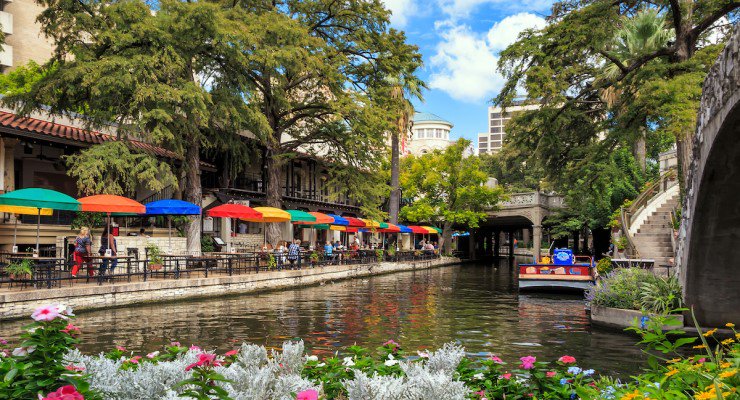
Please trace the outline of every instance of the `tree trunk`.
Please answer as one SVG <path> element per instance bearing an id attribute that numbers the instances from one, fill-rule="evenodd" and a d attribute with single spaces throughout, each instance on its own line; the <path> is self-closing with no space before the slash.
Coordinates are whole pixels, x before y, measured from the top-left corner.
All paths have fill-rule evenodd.
<path id="1" fill-rule="evenodd" d="M 394 131 L 391 135 L 391 186 L 389 210 L 390 217 L 390 221 L 393 225 L 398 223 L 398 216 L 400 208 L 400 191 L 399 187 L 400 165 L 399 142 L 399 133 Z"/>
<path id="2" fill-rule="evenodd" d="M 442 235 L 439 246 L 440 249 L 443 249 L 443 254 L 452 254 L 452 247 L 451 249 L 452 242 L 452 222 L 445 222 L 443 225 L 443 230 Z"/>
<path id="3" fill-rule="evenodd" d="M 271 207 L 282 208 L 281 172 L 284 162 L 275 157 L 275 152 L 268 150 L 265 154 L 266 174 L 267 178 L 266 187 L 266 199 L 267 205 Z M 267 223 L 265 225 L 267 242 L 276 246 L 279 241 L 283 239 L 279 223 Z"/>
<path id="4" fill-rule="evenodd" d="M 195 139 L 187 146 L 184 163 L 185 165 L 185 186 L 183 192 L 183 196 L 185 200 L 197 205 L 202 205 L 202 191 L 200 173 L 200 144 L 199 140 Z M 187 239 L 187 252 L 198 256 L 201 252 L 201 216 L 194 218 L 186 225 Z"/>
<path id="5" fill-rule="evenodd" d="M 641 172 L 645 173 L 646 167 L 646 130 L 644 126 L 639 128 L 639 135 L 635 143 L 634 142 L 633 154 L 640 168 Z"/>

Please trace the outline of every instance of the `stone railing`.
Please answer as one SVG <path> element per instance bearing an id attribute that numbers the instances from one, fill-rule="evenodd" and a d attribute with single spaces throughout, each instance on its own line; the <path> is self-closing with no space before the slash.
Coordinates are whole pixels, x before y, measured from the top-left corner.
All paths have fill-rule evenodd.
<path id="1" fill-rule="evenodd" d="M 502 202 L 501 207 L 506 208 L 528 207 L 539 206 L 549 208 L 560 208 L 564 207 L 564 199 L 562 196 L 537 192 L 527 192 L 525 193 L 515 193 L 509 195 L 509 200 Z"/>

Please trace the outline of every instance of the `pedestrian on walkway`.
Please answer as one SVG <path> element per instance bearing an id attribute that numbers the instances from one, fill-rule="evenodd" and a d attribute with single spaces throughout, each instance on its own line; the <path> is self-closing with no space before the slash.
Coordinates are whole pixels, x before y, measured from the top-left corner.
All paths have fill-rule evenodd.
<path id="1" fill-rule="evenodd" d="M 79 233 L 75 239 L 75 247 L 73 255 L 74 261 L 74 266 L 71 272 L 72 278 L 77 277 L 78 272 L 83 263 L 87 264 L 88 274 L 91 278 L 94 274 L 91 256 L 91 251 L 92 241 L 90 237 L 89 230 L 87 227 L 82 227 Z"/>
<path id="2" fill-rule="evenodd" d="M 100 268 L 99 276 L 105 275 L 110 262 L 110 267 L 109 274 L 112 275 L 116 266 L 118 261 L 116 257 L 117 255 L 117 243 L 115 238 L 112 234 L 112 227 L 110 232 L 106 230 L 101 238 L 101 245 L 98 253 L 102 256 L 107 256 L 106 252 L 110 248 L 110 254 L 112 258 L 107 257 L 103 258 Z"/>

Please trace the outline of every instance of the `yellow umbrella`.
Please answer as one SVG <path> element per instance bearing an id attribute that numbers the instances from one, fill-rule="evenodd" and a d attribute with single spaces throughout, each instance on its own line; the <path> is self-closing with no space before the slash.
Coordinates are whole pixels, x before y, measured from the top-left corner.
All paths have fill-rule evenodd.
<path id="1" fill-rule="evenodd" d="M 272 207 L 254 207 L 253 209 L 258 212 L 262 214 L 262 216 L 258 218 L 240 218 L 240 219 L 251 222 L 262 223 L 272 223 L 287 222 L 291 221 L 291 214 L 284 210 Z M 265 244 L 267 243 L 266 238 L 266 229 L 264 229 L 264 240 Z"/>
<path id="2" fill-rule="evenodd" d="M 337 231 L 346 231 L 346 227 L 345 226 L 331 225 L 330 226 L 330 230 Z"/>
<path id="3" fill-rule="evenodd" d="M 39 209 L 34 207 L 19 206 L 5 205 L 0 205 L 0 212 L 7 213 L 15 214 L 32 215 L 40 215 L 49 216 L 53 214 L 53 210 L 48 208 L 43 208 Z M 13 249 L 14 251 L 16 248 L 17 226 L 17 217 L 15 220 L 14 232 Z"/>
<path id="4" fill-rule="evenodd" d="M 376 221 L 368 219 L 359 219 L 364 222 L 365 222 L 367 228 L 378 228 L 380 227 L 380 223 Z"/>

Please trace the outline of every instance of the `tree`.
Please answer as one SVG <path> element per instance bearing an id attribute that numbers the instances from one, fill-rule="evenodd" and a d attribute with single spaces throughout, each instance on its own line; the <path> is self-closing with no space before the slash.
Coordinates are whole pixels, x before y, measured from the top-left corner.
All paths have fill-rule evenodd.
<path id="1" fill-rule="evenodd" d="M 232 135 L 244 128 L 243 101 L 242 93 L 235 89 L 238 83 L 234 72 L 246 63 L 244 53 L 249 49 L 235 47 L 246 42 L 243 12 L 208 2 L 187 3 L 174 0 L 159 0 L 157 13 L 145 1 L 125 1 L 72 2 L 59 0 L 38 0 L 46 8 L 39 17 L 43 32 L 55 42 L 55 56 L 44 66 L 45 74 L 32 84 L 27 92 L 6 97 L 5 102 L 20 109 L 24 114 L 47 105 L 52 113 L 63 114 L 71 110 L 82 112 L 89 127 L 112 129 L 122 142 L 135 138 L 168 148 L 181 156 L 180 184 L 185 200 L 201 204 L 200 159 L 201 148 L 210 145 L 215 135 Z M 107 149 L 99 148 L 81 153 L 75 160 L 75 168 L 81 172 L 90 167 L 112 172 L 122 160 L 111 157 L 99 158 Z M 188 248 L 197 251 L 200 247 L 200 224 L 197 220 L 190 223 L 187 230 Z M 121 190 L 112 179 L 89 187 L 99 192 L 115 192 Z M 108 154 L 131 149 L 107 147 Z M 131 155 L 140 162 L 151 155 Z M 119 168 L 119 172 L 137 174 L 129 168 Z M 151 164 L 160 169 L 158 161 L 152 159 Z M 161 178 L 149 174 L 138 178 Z"/>
<path id="2" fill-rule="evenodd" d="M 517 95 L 517 87 L 524 87 L 531 99 L 538 99 L 547 107 L 557 108 L 564 112 L 569 109 L 587 109 L 592 119 L 602 124 L 608 134 L 620 134 L 625 138 L 631 135 L 629 121 L 642 114 L 647 117 L 647 125 L 660 133 L 670 133 L 674 135 L 683 176 L 685 181 L 691 148 L 690 137 L 695 126 L 701 83 L 711 63 L 703 63 L 708 58 L 716 57 L 720 47 L 707 40 L 710 33 L 721 31 L 722 25 L 732 25 L 737 19 L 737 12 L 740 2 L 731 0 L 669 1 L 649 1 L 605 0 L 569 1 L 555 2 L 548 26 L 538 31 L 530 30 L 523 33 L 518 41 L 502 52 L 499 67 L 507 79 L 505 87 L 495 101 L 505 106 Z M 644 53 L 624 61 L 614 50 L 614 37 L 627 19 L 637 17 L 648 9 L 667 20 L 667 28 L 673 30 L 675 39 L 661 44 L 655 43 L 643 49 Z M 623 107 L 622 112 L 614 113 L 597 94 L 611 88 L 625 93 L 615 107 Z M 604 69 L 613 64 L 619 71 L 615 77 L 602 79 Z M 634 96 L 634 88 L 640 87 L 639 97 Z M 552 118 L 560 118 L 561 113 L 555 113 Z"/>
<path id="3" fill-rule="evenodd" d="M 349 191 L 366 176 L 360 171 L 377 171 L 385 152 L 385 133 L 393 130 L 395 113 L 388 114 L 395 109 L 388 105 L 387 76 L 411 76 L 421 63 L 417 47 L 406 44 L 404 33 L 388 28 L 388 12 L 380 1 L 352 0 L 338 2 L 330 0 L 280 1 L 268 2 L 248 1 L 227 2 L 244 11 L 244 47 L 248 48 L 245 63 L 240 66 L 240 89 L 246 99 L 245 110 L 251 131 L 260 145 L 266 149 L 267 205 L 275 207 L 282 207 L 281 173 L 286 161 L 302 152 L 319 156 L 326 162 L 356 172 L 342 176 L 342 189 Z M 281 238 L 277 224 L 267 224 L 267 240 L 274 243 Z"/>
<path id="4" fill-rule="evenodd" d="M 400 151 L 399 146 L 400 138 L 405 138 L 409 133 L 413 125 L 414 107 L 411 101 L 413 99 L 423 101 L 421 90 L 427 85 L 417 77 L 413 75 L 413 71 L 405 71 L 401 75 L 387 78 L 390 85 L 390 104 L 396 106 L 397 110 L 397 115 L 394 128 L 391 132 L 391 186 L 389 212 L 391 223 L 398 223 L 399 210 L 401 198 L 400 183 Z M 420 61 L 413 64 L 414 70 L 420 65 Z"/>
<path id="5" fill-rule="evenodd" d="M 481 169 L 480 160 L 477 156 L 466 156 L 465 151 L 470 145 L 470 140 L 460 139 L 443 150 L 435 150 L 419 157 L 409 156 L 402 160 L 401 184 L 404 191 L 404 196 L 414 201 L 401 209 L 401 217 L 407 221 L 418 222 L 426 221 L 443 226 L 442 239 L 439 246 L 444 246 L 444 251 L 449 253 L 453 226 L 457 225 L 474 228 L 487 216 L 486 211 L 495 210 L 503 194 L 502 188 L 491 188 L 485 185 L 489 176 Z"/>

